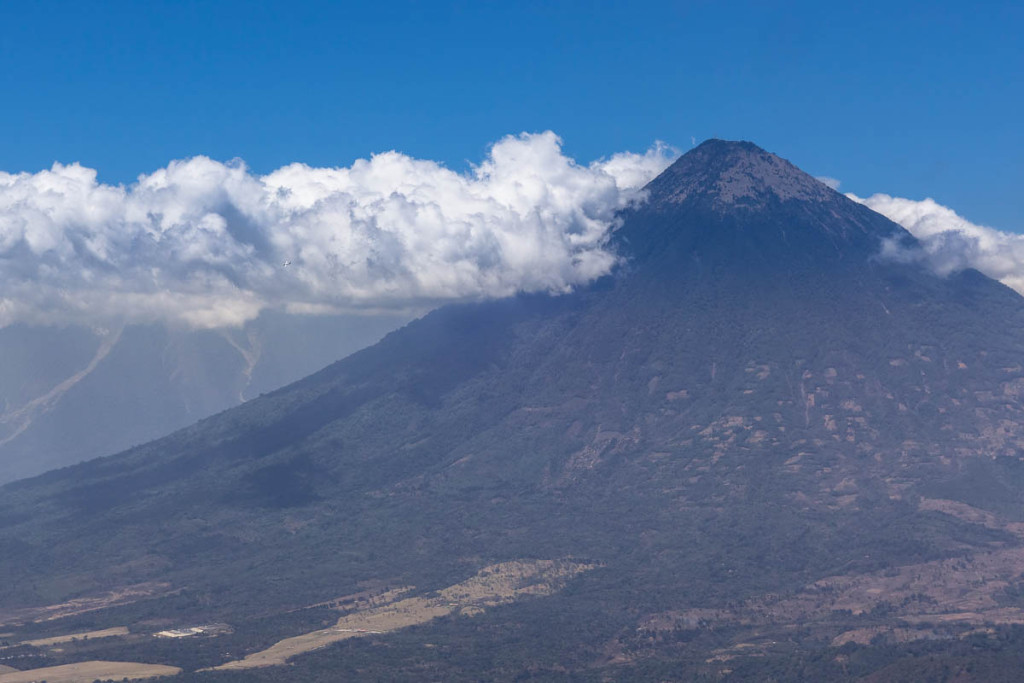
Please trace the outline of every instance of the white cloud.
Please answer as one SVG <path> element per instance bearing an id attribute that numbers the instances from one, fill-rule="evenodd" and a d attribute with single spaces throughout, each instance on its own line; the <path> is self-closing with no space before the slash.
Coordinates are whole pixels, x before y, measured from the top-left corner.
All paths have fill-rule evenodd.
<path id="1" fill-rule="evenodd" d="M 822 183 L 834 190 L 838 190 L 840 186 L 841 182 L 837 179 L 831 177 L 825 176 L 819 176 L 815 179 Z"/>
<path id="2" fill-rule="evenodd" d="M 950 209 L 930 199 L 919 201 L 879 194 L 864 199 L 852 194 L 845 195 L 884 215 L 905 228 L 921 242 L 920 250 L 907 251 L 891 243 L 884 246 L 884 255 L 901 260 L 923 260 L 942 276 L 967 268 L 973 268 L 1024 294 L 1024 235 L 1000 231 L 996 229 L 971 223 Z"/>
<path id="3" fill-rule="evenodd" d="M 492 147 L 486 160 L 466 174 L 456 173 L 437 163 L 388 152 L 343 168 L 315 168 L 295 163 L 263 176 L 254 175 L 240 162 L 225 164 L 201 157 L 174 162 L 127 187 L 99 184 L 94 170 L 72 163 L 36 173 L 0 174 L 0 327 L 19 321 L 34 323 L 86 323 L 160 321 L 197 327 L 239 325 L 267 308 L 325 312 L 367 307 L 421 306 L 441 301 L 505 296 L 520 291 L 566 291 L 608 272 L 616 260 L 606 244 L 618 210 L 641 197 L 640 189 L 671 162 L 674 152 L 659 143 L 645 154 L 622 153 L 584 166 L 565 156 L 555 133 L 509 135 Z"/>

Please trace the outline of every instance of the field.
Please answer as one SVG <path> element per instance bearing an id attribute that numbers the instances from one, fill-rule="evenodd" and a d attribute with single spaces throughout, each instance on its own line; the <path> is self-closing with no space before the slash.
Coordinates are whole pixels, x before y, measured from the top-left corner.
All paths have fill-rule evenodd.
<path id="1" fill-rule="evenodd" d="M 283 640 L 266 649 L 249 655 L 243 659 L 229 662 L 214 668 L 220 670 L 236 670 L 282 665 L 294 656 L 313 651 L 342 640 L 392 631 L 419 624 L 454 613 L 469 615 L 477 614 L 489 607 L 510 603 L 524 596 L 548 595 L 556 591 L 569 579 L 593 567 L 569 561 L 516 561 L 488 566 L 469 579 L 440 591 L 429 597 L 412 597 L 358 611 L 340 618 L 334 626 Z"/>
<path id="2" fill-rule="evenodd" d="M 71 642 L 78 640 L 103 638 L 129 635 L 129 630 L 124 627 L 114 627 L 106 629 L 65 635 L 42 639 L 25 641 L 23 644 L 38 647 L 51 646 Z"/>
<path id="3" fill-rule="evenodd" d="M 0 674 L 0 683 L 33 683 L 39 681 L 50 683 L 91 683 L 96 680 L 138 680 L 179 674 L 181 670 L 176 667 L 125 662 L 90 661 L 73 664 L 22 671 L 14 671 Z"/>

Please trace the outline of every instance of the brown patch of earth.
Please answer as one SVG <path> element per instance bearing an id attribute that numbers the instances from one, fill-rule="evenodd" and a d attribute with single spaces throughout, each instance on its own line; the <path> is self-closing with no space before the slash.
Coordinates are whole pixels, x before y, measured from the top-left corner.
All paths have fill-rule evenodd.
<path id="1" fill-rule="evenodd" d="M 990 529 L 1003 530 L 1018 536 L 1024 536 L 1024 523 L 1011 522 L 991 513 L 960 502 L 951 500 L 922 498 L 919 503 L 919 509 L 923 511 L 933 511 L 943 513 L 969 523 L 978 524 Z"/>
<path id="2" fill-rule="evenodd" d="M 879 626 L 873 627 L 860 628 L 847 631 L 835 637 L 831 642 L 831 646 L 838 647 L 850 642 L 868 646 L 874 638 L 881 635 L 898 643 L 903 643 L 920 640 L 948 639 L 949 635 L 942 635 L 931 629 L 897 628 Z"/>
<path id="3" fill-rule="evenodd" d="M 961 557 L 903 566 L 866 574 L 833 576 L 819 580 L 790 595 L 766 595 L 751 599 L 729 609 L 696 608 L 651 614 L 638 625 L 642 628 L 658 632 L 675 628 L 697 628 L 719 624 L 748 625 L 790 625 L 829 621 L 838 611 L 860 616 L 880 607 L 885 608 L 890 621 L 907 626 L 913 631 L 923 630 L 922 624 L 958 623 L 966 625 L 999 624 L 1024 624 L 1024 609 L 1002 605 L 999 599 L 1009 585 L 1024 581 L 1024 548 L 1009 548 Z M 860 633 L 849 635 L 851 639 L 864 637 Z"/>
<path id="4" fill-rule="evenodd" d="M 48 646 L 87 639 L 96 639 L 129 635 L 129 630 L 125 627 L 115 627 L 106 629 L 66 635 L 36 640 L 26 641 L 21 644 L 39 647 Z"/>
<path id="5" fill-rule="evenodd" d="M 594 566 L 565 560 L 548 561 L 512 561 L 489 566 L 465 581 L 442 590 L 430 596 L 411 597 L 383 605 L 357 611 L 340 618 L 335 626 L 283 640 L 265 650 L 251 654 L 241 660 L 232 661 L 212 668 L 216 670 L 237 670 L 282 665 L 293 657 L 346 639 L 384 633 L 427 622 L 433 619 L 455 613 L 471 616 L 487 608 L 510 603 L 523 597 L 549 595 L 561 589 L 568 580 Z"/>
<path id="6" fill-rule="evenodd" d="M 97 680 L 136 680 L 175 675 L 181 672 L 180 668 L 168 666 L 127 662 L 90 661 L 73 664 L 4 673 L 0 673 L 0 683 L 33 683 L 44 680 L 48 683 L 92 683 Z"/>

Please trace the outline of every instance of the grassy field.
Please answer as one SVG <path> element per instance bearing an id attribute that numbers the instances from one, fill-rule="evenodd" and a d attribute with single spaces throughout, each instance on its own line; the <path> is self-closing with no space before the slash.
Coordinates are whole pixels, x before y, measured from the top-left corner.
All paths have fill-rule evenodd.
<path id="1" fill-rule="evenodd" d="M 48 638 L 26 641 L 22 644 L 38 647 L 42 647 L 71 642 L 78 640 L 125 636 L 129 634 L 129 630 L 125 627 L 114 627 L 106 629 L 72 634 Z"/>
<path id="2" fill-rule="evenodd" d="M 487 608 L 512 602 L 526 596 L 548 595 L 560 589 L 567 580 L 593 567 L 569 561 L 549 561 L 512 561 L 489 566 L 465 581 L 442 590 L 430 596 L 411 597 L 345 615 L 332 627 L 285 639 L 264 650 L 249 655 L 243 659 L 229 662 L 214 668 L 221 670 L 238 670 L 283 665 L 291 658 L 343 640 L 401 629 L 454 613 L 473 615 Z"/>
<path id="3" fill-rule="evenodd" d="M 33 683 L 39 681 L 50 683 L 91 683 L 97 680 L 138 680 L 179 674 L 181 670 L 176 667 L 126 662 L 90 661 L 67 665 L 4 673 L 0 673 L 0 683 Z"/>

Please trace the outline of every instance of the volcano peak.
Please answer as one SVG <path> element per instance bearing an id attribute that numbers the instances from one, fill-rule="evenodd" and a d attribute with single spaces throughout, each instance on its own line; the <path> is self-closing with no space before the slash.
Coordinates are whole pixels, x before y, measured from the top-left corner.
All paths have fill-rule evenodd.
<path id="1" fill-rule="evenodd" d="M 800 200 L 805 201 L 829 201 L 835 197 L 836 192 L 789 162 L 747 141 L 733 141 L 709 139 L 681 157 L 668 169 L 647 186 L 652 204 L 675 204 L 694 199 L 707 200 L 720 209 L 725 206 L 758 209 L 776 201 Z"/>
<path id="2" fill-rule="evenodd" d="M 750 142 L 711 139 L 686 153 L 646 186 L 647 201 L 637 207 L 616 236 L 622 251 L 636 262 L 663 263 L 658 272 L 685 270 L 684 264 L 701 264 L 701 272 L 709 266 L 749 270 L 755 263 L 775 274 L 792 269 L 794 262 L 820 270 L 824 264 L 839 260 L 864 267 L 880 252 L 884 240 L 896 238 L 909 245 L 914 239 L 896 224 L 839 193 L 786 160 Z"/>

